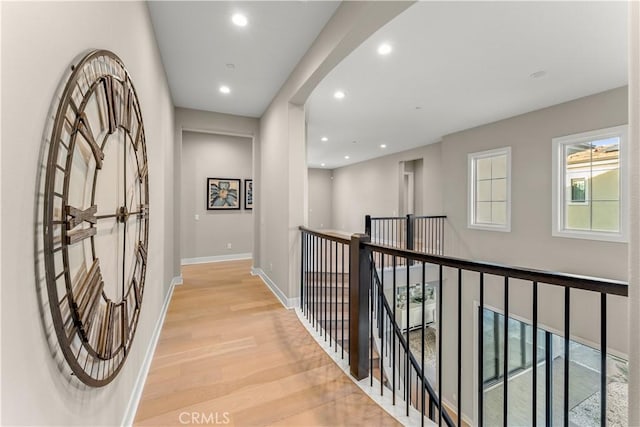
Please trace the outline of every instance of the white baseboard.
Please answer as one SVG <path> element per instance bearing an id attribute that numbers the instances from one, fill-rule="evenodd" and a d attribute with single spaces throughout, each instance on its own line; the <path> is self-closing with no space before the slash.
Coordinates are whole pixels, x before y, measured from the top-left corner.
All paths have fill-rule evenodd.
<path id="1" fill-rule="evenodd" d="M 296 307 L 299 302 L 299 298 L 288 298 L 269 277 L 261 268 L 252 267 L 251 272 L 252 276 L 259 276 L 262 280 L 277 298 L 286 309 L 291 309 Z"/>
<path id="2" fill-rule="evenodd" d="M 213 256 L 204 257 L 188 258 L 183 258 L 181 261 L 181 265 L 186 265 L 206 263 L 226 261 L 241 260 L 252 259 L 252 253 L 242 253 L 238 254 L 234 254 Z"/>
<path id="3" fill-rule="evenodd" d="M 416 427 L 421 426 L 421 414 L 411 406 L 409 416 L 407 416 L 405 406 L 399 399 L 394 406 L 391 390 L 385 389 L 388 391 L 384 396 L 380 396 L 380 382 L 374 378 L 372 385 L 369 377 L 359 381 L 351 375 L 348 358 L 348 353 L 343 360 L 341 354 L 334 351 L 331 340 L 325 341 L 309 323 L 300 309 L 296 307 L 295 311 L 299 320 L 316 342 L 328 355 L 337 366 L 365 393 L 385 411 L 402 425 L 408 427 Z M 423 415 L 423 425 L 429 427 L 435 427 L 438 425 Z"/>
<path id="4" fill-rule="evenodd" d="M 133 424 L 145 384 L 162 328 L 167 312 L 170 301 L 172 297 L 175 286 L 182 283 L 182 277 L 178 276 L 173 278 L 161 309 L 160 315 L 157 321 L 141 367 L 125 412 L 121 425 L 125 427 L 131 427 Z"/>

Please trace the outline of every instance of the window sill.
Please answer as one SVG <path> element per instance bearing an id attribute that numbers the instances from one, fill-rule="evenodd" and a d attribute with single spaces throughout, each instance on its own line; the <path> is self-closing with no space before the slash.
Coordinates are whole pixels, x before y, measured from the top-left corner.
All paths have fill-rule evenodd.
<path id="1" fill-rule="evenodd" d="M 623 233 L 616 233 L 598 232 L 590 231 L 568 230 L 555 230 L 551 233 L 553 237 L 569 238 L 578 239 L 598 241 L 603 241 L 617 243 L 627 243 L 629 238 Z"/>
<path id="2" fill-rule="evenodd" d="M 471 229 L 487 231 L 509 232 L 511 231 L 510 226 L 511 225 L 502 225 L 480 224 L 468 224 L 468 228 Z"/>

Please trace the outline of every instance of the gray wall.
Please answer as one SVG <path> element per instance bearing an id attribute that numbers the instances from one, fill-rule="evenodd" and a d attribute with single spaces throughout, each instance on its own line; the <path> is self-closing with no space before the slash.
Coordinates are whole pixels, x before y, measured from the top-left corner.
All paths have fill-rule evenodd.
<path id="1" fill-rule="evenodd" d="M 2 72 L 2 154 L 1 166 L 2 188 L 1 328 L 2 374 L 2 425 L 121 425 L 172 278 L 179 273 L 173 258 L 174 153 L 173 148 L 173 106 L 146 5 L 142 2 L 2 2 L 1 38 Z M 150 221 L 148 265 L 144 299 L 136 336 L 123 370 L 111 384 L 99 389 L 79 387 L 76 380 L 71 381 L 57 345 L 47 307 L 40 307 L 38 290 L 42 291 L 42 270 L 34 275 L 34 266 L 41 253 L 34 254 L 34 239 L 36 235 L 36 213 L 41 207 L 37 198 L 40 150 L 53 99 L 62 77 L 75 57 L 91 48 L 105 48 L 113 51 L 122 58 L 133 79 L 141 105 L 147 141 L 150 187 Z"/>
<path id="2" fill-rule="evenodd" d="M 307 223 L 307 202 L 306 198 L 307 180 L 304 103 L 317 84 L 324 78 L 331 69 L 373 33 L 412 4 L 411 2 L 343 2 L 323 29 L 276 95 L 260 120 L 260 185 L 258 195 L 264 205 L 259 214 L 259 258 L 258 265 L 275 287 L 275 292 L 288 299 L 286 303 L 292 306 L 299 292 L 300 238 L 298 227 Z"/>
<path id="3" fill-rule="evenodd" d="M 398 216 L 400 203 L 399 192 L 401 181 L 400 162 L 422 159 L 422 172 L 415 175 L 415 179 L 420 181 L 423 192 L 415 197 L 416 211 L 426 215 L 442 215 L 442 169 L 440 160 L 441 144 L 437 143 L 415 149 L 402 152 L 340 168 L 333 170 L 334 181 L 333 186 L 334 190 L 332 223 L 334 228 L 348 232 L 364 232 L 364 215 L 381 216 Z M 415 188 L 421 188 L 416 181 Z"/>
<path id="4" fill-rule="evenodd" d="M 332 214 L 333 198 L 333 180 L 332 171 L 326 169 L 308 168 L 308 203 L 309 207 L 308 220 L 308 227 L 318 229 L 330 229 L 333 227 L 331 218 Z"/>
<path id="5" fill-rule="evenodd" d="M 623 87 L 443 137 L 442 145 L 442 176 L 445 212 L 449 225 L 446 247 L 449 255 L 526 267 L 623 280 L 627 279 L 627 244 L 555 237 L 551 235 L 551 203 L 552 137 L 560 136 L 603 128 L 627 123 L 627 88 Z M 510 233 L 475 230 L 467 228 L 467 153 L 512 146 L 512 221 Z M 599 305 L 599 296 L 585 292 L 573 292 L 571 317 L 573 337 L 587 343 L 599 343 Z M 627 301 L 623 298 L 609 297 L 608 342 L 610 349 L 620 353 L 627 353 Z M 563 331 L 563 290 L 541 285 L 539 296 L 539 322 L 550 330 Z M 510 293 L 510 314 L 531 320 L 531 292 L 529 286 L 512 281 Z M 486 303 L 499 309 L 503 307 L 503 287 L 495 280 L 487 284 Z M 463 316 L 463 345 L 470 350 L 474 344 L 473 316 Z M 480 300 L 477 293 L 466 291 L 463 300 L 463 313 L 474 313 L 474 301 Z M 463 376 L 464 401 L 468 408 L 473 396 L 471 377 Z M 463 372 L 472 372 L 474 360 L 472 353 L 464 351 Z M 456 355 L 456 346 L 454 340 L 445 339 L 444 354 Z M 444 301 L 456 301 L 456 287 L 445 287 Z M 444 311 L 446 325 L 456 326 L 455 310 Z M 444 378 L 455 378 L 455 366 L 444 364 Z M 446 394 L 452 402 L 454 387 L 452 383 Z M 478 280 L 470 275 L 466 280 L 472 284 Z"/>
<path id="6" fill-rule="evenodd" d="M 220 135 L 241 136 L 252 140 L 252 159 L 253 169 L 251 176 L 260 177 L 260 152 L 259 119 L 183 108 L 175 108 L 175 155 L 176 179 L 174 183 L 174 192 L 179 195 L 182 190 L 182 166 L 183 132 L 190 131 Z M 174 207 L 175 222 L 173 230 L 175 242 L 183 242 L 181 235 L 183 216 L 182 197 L 179 196 Z M 254 179 L 254 188 L 253 230 L 258 229 L 261 208 L 259 196 L 256 192 L 260 187 L 260 179 Z M 259 261 L 259 235 L 254 232 L 253 253 L 253 261 L 254 267 Z M 182 244 L 174 246 L 176 264 L 175 268 L 180 269 L 180 260 L 186 257 L 181 254 Z"/>
<path id="7" fill-rule="evenodd" d="M 244 210 L 244 180 L 252 178 L 252 140 L 249 138 L 185 131 L 182 138 L 181 204 L 182 208 L 181 223 L 181 259 L 252 253 L 253 244 L 253 221 L 252 210 Z M 207 177 L 216 178 L 236 178 L 241 180 L 239 199 L 241 210 L 206 210 Z M 197 214 L 199 219 L 194 219 Z M 231 248 L 226 247 L 231 243 Z"/>
<path id="8" fill-rule="evenodd" d="M 627 279 L 627 244 L 551 237 L 551 196 L 552 138 L 627 123 L 627 88 L 623 87 L 446 136 L 439 143 L 333 170 L 333 227 L 350 232 L 362 232 L 365 214 L 380 216 L 393 216 L 398 213 L 399 197 L 399 162 L 423 158 L 423 214 L 447 214 L 445 254 L 452 256 L 519 266 L 622 280 Z M 512 221 L 510 233 L 467 229 L 467 154 L 505 146 L 512 146 Z M 466 285 L 463 300 L 463 413 L 472 418 L 473 380 L 474 358 L 474 334 L 475 304 L 479 299 L 477 274 L 465 274 L 463 280 Z M 575 290 L 572 294 L 571 328 L 573 338 L 587 344 L 599 343 L 599 296 Z M 627 302 L 625 298 L 608 297 L 608 346 L 616 354 L 627 354 Z M 549 330 L 559 332 L 563 330 L 563 290 L 540 284 L 539 295 L 539 323 Z M 457 352 L 456 334 L 444 333 L 444 398 L 454 404 L 457 378 L 455 359 Z M 512 280 L 510 290 L 510 315 L 531 321 L 531 285 Z M 444 328 L 457 328 L 457 312 L 454 304 L 457 300 L 456 286 L 446 286 L 457 282 L 457 272 L 445 269 L 444 310 Z M 503 306 L 503 282 L 486 277 L 486 304 L 500 310 Z"/>

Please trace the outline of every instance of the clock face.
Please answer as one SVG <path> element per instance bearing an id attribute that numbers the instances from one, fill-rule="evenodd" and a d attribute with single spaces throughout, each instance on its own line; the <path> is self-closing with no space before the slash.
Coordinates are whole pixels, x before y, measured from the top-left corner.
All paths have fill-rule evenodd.
<path id="1" fill-rule="evenodd" d="M 119 58 L 109 51 L 100 50 L 91 52 L 74 65 L 58 106 L 50 142 L 45 181 L 44 208 L 44 258 L 49 306 L 60 347 L 74 375 L 89 386 L 107 385 L 121 369 L 130 349 L 140 312 L 146 275 L 148 232 L 148 171 L 144 128 L 139 103 L 130 77 Z"/>

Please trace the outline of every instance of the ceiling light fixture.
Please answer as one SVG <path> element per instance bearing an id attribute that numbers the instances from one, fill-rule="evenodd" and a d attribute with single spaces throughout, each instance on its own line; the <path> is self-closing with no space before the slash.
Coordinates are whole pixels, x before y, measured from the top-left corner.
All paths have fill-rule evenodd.
<path id="1" fill-rule="evenodd" d="M 391 53 L 392 49 L 391 45 L 387 43 L 380 44 L 377 50 L 378 54 L 383 55 L 389 55 L 387 54 Z"/>
<path id="2" fill-rule="evenodd" d="M 343 99 L 345 97 L 345 93 L 343 91 L 339 90 L 334 93 L 334 98 L 339 99 Z"/>
<path id="3" fill-rule="evenodd" d="M 328 140 L 328 138 L 326 137 L 322 137 L 321 140 L 323 142 L 327 142 Z"/>
<path id="4" fill-rule="evenodd" d="M 248 23 L 246 16 L 240 13 L 237 13 L 232 16 L 232 22 L 237 26 L 241 27 L 245 27 Z"/>
<path id="5" fill-rule="evenodd" d="M 383 149 L 387 147 L 387 145 L 385 144 L 381 144 L 380 147 L 381 148 Z"/>
<path id="6" fill-rule="evenodd" d="M 231 90 L 230 89 L 228 86 L 224 85 L 222 85 L 221 87 L 220 85 L 219 91 L 224 94 L 229 94 Z"/>
<path id="7" fill-rule="evenodd" d="M 349 155 L 345 155 L 344 158 L 348 160 L 350 157 Z"/>
<path id="8" fill-rule="evenodd" d="M 325 167 L 325 163 L 321 163 L 321 167 Z"/>

